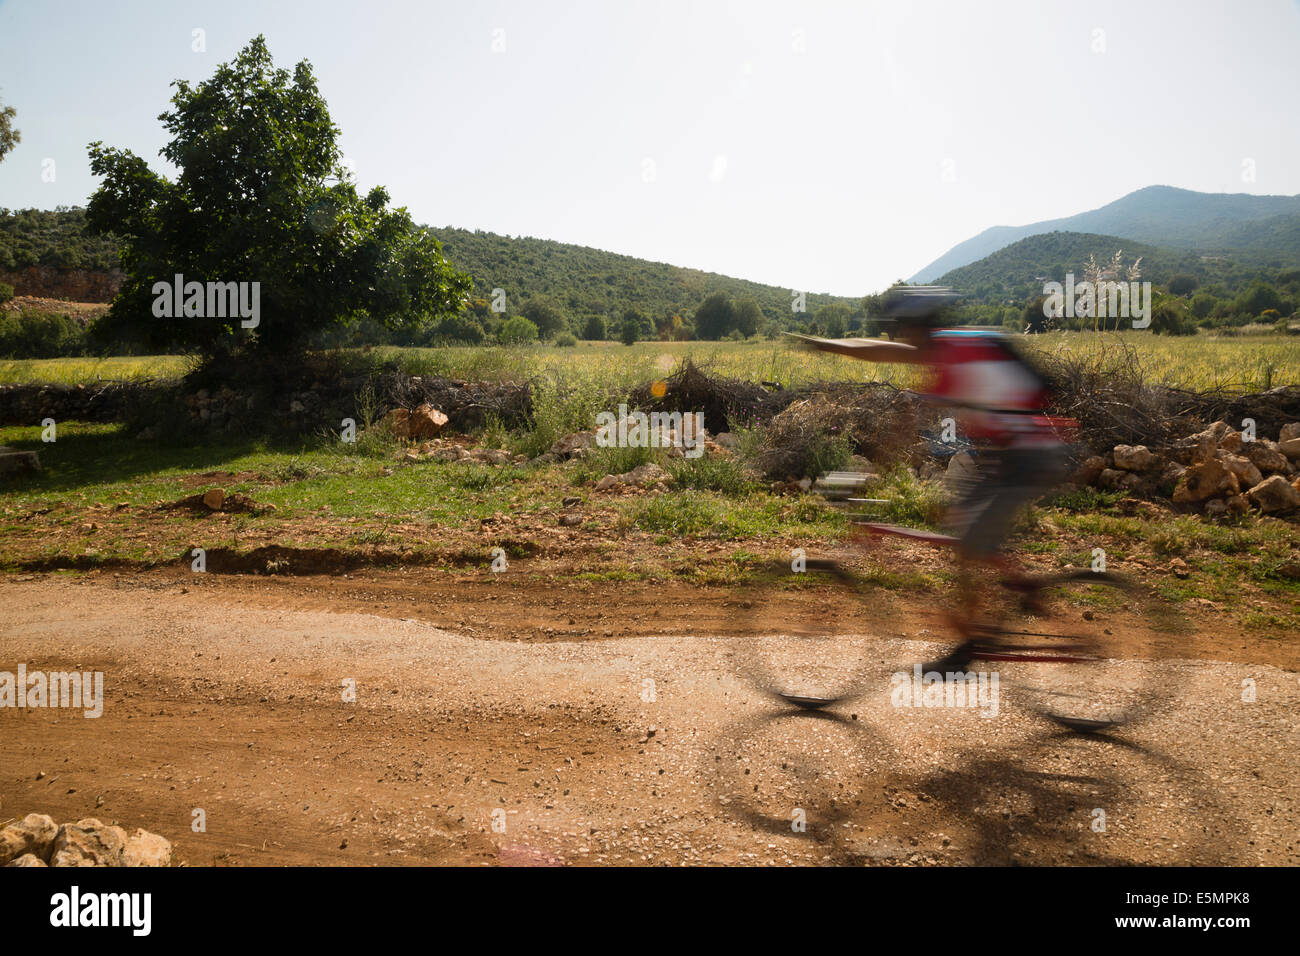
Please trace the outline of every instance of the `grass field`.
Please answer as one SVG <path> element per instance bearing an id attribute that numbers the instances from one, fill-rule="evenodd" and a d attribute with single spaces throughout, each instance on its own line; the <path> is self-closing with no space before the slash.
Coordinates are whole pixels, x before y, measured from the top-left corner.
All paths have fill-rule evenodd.
<path id="1" fill-rule="evenodd" d="M 381 362 L 394 361 L 412 373 L 488 381 L 537 379 L 544 376 L 591 379 L 616 388 L 645 382 L 672 370 L 685 356 L 725 376 L 791 385 L 814 381 L 870 379 L 912 385 L 915 373 L 909 367 L 867 364 L 836 356 L 814 356 L 792 349 L 782 341 L 755 340 L 747 342 L 641 342 L 629 347 L 613 342 L 585 342 L 569 349 L 545 345 L 525 347 L 378 348 L 368 355 L 353 353 L 357 360 Z M 1300 337 L 1280 335 L 1172 338 L 1134 331 L 1102 334 L 1065 332 L 1017 339 L 1030 347 L 1049 352 L 1067 351 L 1097 356 L 1127 349 L 1144 370 L 1146 379 L 1193 389 L 1228 387 L 1256 391 L 1280 385 L 1300 384 Z M 189 367 L 189 360 L 181 356 L 0 360 L 0 384 L 43 382 L 76 384 L 104 380 L 133 380 L 179 376 Z"/>
<path id="2" fill-rule="evenodd" d="M 786 555 L 800 546 L 813 555 L 841 545 L 851 529 L 846 518 L 815 495 L 775 496 L 731 459 L 660 460 L 675 478 L 672 491 L 604 494 L 592 491 L 595 478 L 629 464 L 605 459 L 540 466 L 489 466 L 396 461 L 396 444 L 343 445 L 319 440 L 272 444 L 257 440 L 181 445 L 135 440 L 118 426 L 67 423 L 54 444 L 43 444 L 37 427 L 0 428 L 0 443 L 38 451 L 44 468 L 39 475 L 0 481 L 0 566 L 12 570 L 46 567 L 92 568 L 107 562 L 143 567 L 181 562 L 194 546 L 246 554 L 256 548 L 330 549 L 366 563 L 486 569 L 494 546 L 512 555 L 549 554 L 554 576 L 591 580 L 684 579 L 700 584 L 742 581 L 754 559 Z M 1021 557 L 1042 567 L 1087 566 L 1093 548 L 1104 548 L 1112 567 L 1136 574 L 1169 602 L 1210 601 L 1268 638 L 1300 631 L 1300 537 L 1293 522 L 1253 515 L 1216 523 L 1113 493 L 1082 488 L 1034 508 L 1022 522 Z M 896 470 L 867 493 L 892 501 L 881 520 L 931 527 L 937 487 Z M 949 563 L 936 555 L 895 555 L 871 570 L 907 590 L 944 591 L 953 584 Z M 268 510 L 255 514 L 208 514 L 162 507 L 213 487 L 245 495 Z M 583 525 L 572 529 L 556 526 L 566 498 L 578 497 Z M 1187 567 L 1182 578 L 1168 572 L 1175 557 Z M 613 456 L 626 455 L 629 449 L 605 449 Z"/>

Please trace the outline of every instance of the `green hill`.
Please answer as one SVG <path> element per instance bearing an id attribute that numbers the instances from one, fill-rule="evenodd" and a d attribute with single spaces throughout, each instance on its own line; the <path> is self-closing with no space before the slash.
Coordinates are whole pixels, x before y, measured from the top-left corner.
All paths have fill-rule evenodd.
<path id="1" fill-rule="evenodd" d="M 574 323 L 581 324 L 590 314 L 615 319 L 630 307 L 653 317 L 678 314 L 689 317 L 708 294 L 721 290 L 734 298 L 753 297 L 766 318 L 785 322 L 791 318 L 792 290 L 545 239 L 504 236 L 492 233 L 445 227 L 429 229 L 442 242 L 445 255 L 458 267 L 474 276 L 474 295 L 489 299 L 494 288 L 504 289 L 511 313 L 529 296 L 549 295 Z M 860 300 L 811 293 L 807 295 L 807 312 L 814 313 L 823 306 L 837 302 L 856 310 Z"/>

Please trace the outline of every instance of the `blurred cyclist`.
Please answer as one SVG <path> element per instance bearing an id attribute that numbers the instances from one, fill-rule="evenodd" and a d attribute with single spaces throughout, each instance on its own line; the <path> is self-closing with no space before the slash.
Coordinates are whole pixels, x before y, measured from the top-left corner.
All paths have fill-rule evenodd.
<path id="1" fill-rule="evenodd" d="M 1058 435 L 1046 410 L 1051 398 L 1050 388 L 999 332 L 941 328 L 948 307 L 960 297 L 950 289 L 924 286 L 895 289 L 885 296 L 884 311 L 892 340 L 797 338 L 810 347 L 867 361 L 918 364 L 929 368 L 924 397 L 936 403 L 958 409 L 957 422 L 975 446 L 976 471 L 947 513 L 948 531 L 959 539 L 959 606 L 952 623 L 965 640 L 946 657 L 925 665 L 926 670 L 948 671 L 966 667 L 979 631 L 979 595 L 974 578 L 979 565 L 993 566 L 1013 583 L 1028 581 L 1002 552 L 1019 510 L 1060 483 L 1068 472 L 1068 447 Z M 1026 586 L 1026 602 L 1032 610 L 1032 589 Z"/>

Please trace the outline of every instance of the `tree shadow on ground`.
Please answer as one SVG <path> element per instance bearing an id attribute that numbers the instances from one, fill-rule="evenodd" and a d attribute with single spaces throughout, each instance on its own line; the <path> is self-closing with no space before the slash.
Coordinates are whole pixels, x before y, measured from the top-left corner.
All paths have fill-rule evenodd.
<path id="1" fill-rule="evenodd" d="M 88 431 L 62 426 L 56 442 L 41 442 L 38 429 L 32 429 L 33 439 L 8 441 L 9 447 L 25 451 L 36 451 L 40 458 L 41 472 L 0 478 L 0 493 L 62 493 L 139 478 L 174 469 L 200 472 L 214 470 L 244 456 L 261 452 L 302 453 L 316 447 L 310 438 L 280 439 L 256 436 L 202 440 L 186 437 L 175 442 L 136 439 L 123 428 Z"/>

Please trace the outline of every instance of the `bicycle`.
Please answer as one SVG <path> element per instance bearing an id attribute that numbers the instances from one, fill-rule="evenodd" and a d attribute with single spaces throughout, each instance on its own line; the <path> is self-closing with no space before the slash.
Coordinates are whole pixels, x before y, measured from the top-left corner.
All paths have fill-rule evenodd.
<path id="1" fill-rule="evenodd" d="M 995 665 L 1000 683 L 1009 686 L 1022 704 L 1063 727 L 1081 733 L 1098 733 L 1149 717 L 1167 702 L 1158 691 L 1159 674 L 1150 663 L 1126 659 L 1123 637 L 1108 626 L 1111 613 L 1141 605 L 1144 601 L 1134 581 L 1110 572 L 1070 568 L 1062 572 L 1037 575 L 1000 576 L 997 582 L 1010 600 L 993 604 L 993 615 L 967 632 L 974 639 L 962 672 L 972 672 L 984 665 Z M 774 564 L 754 575 L 755 592 L 767 596 L 748 602 L 754 627 L 748 671 L 756 684 L 787 703 L 805 709 L 820 709 L 862 696 L 878 684 L 865 680 L 866 663 L 854 669 L 852 679 L 818 677 L 825 665 L 815 661 L 818 641 L 832 638 L 826 626 L 812 617 L 774 625 L 775 608 L 795 581 L 812 582 L 820 575 L 823 586 L 842 591 L 841 597 L 862 600 L 875 631 L 888 620 L 881 603 L 864 590 L 890 583 L 888 572 L 867 578 L 835 559 L 806 558 L 800 565 Z M 867 539 L 895 537 L 939 547 L 954 547 L 959 541 L 952 536 L 873 522 L 853 522 Z M 767 644 L 781 647 L 785 660 L 779 665 Z M 1062 604 L 1080 611 L 1068 620 L 1058 611 Z M 1031 624 L 1018 627 L 1012 622 L 1022 614 Z M 825 603 L 835 603 L 829 592 Z"/>

